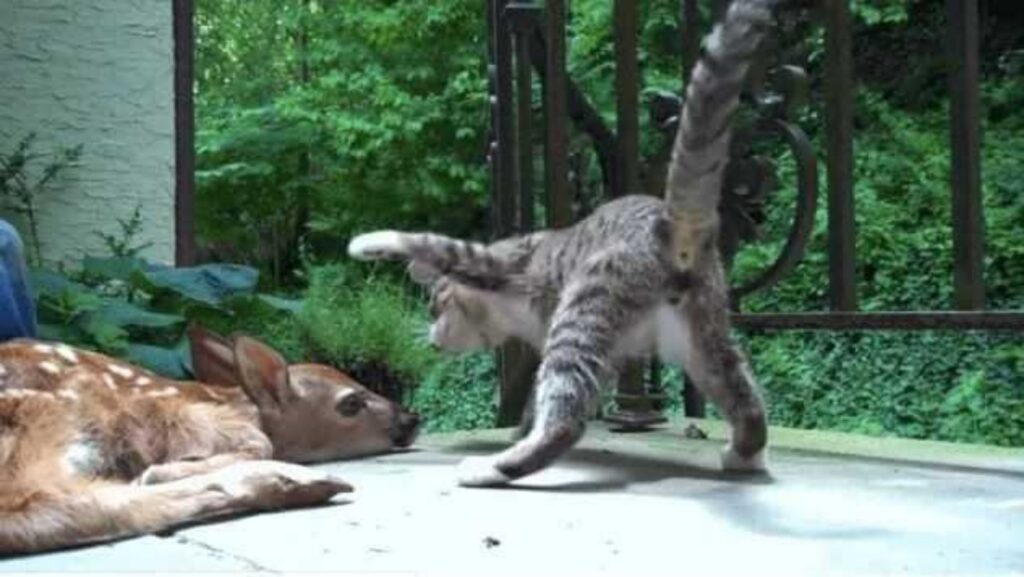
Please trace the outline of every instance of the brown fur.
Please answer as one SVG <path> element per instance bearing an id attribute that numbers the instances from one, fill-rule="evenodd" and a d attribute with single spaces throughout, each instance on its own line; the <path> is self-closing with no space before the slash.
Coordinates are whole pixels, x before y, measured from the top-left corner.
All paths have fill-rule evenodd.
<path id="1" fill-rule="evenodd" d="M 345 482 L 284 461 L 307 462 L 367 455 L 410 444 L 415 435 L 419 418 L 372 393 L 339 371 L 320 365 L 287 365 L 277 352 L 246 336 L 229 341 L 198 328 L 190 331 L 195 370 L 200 381 L 172 381 L 110 357 L 57 344 L 20 340 L 0 345 L 0 553 L 30 552 L 148 533 L 205 518 L 246 511 L 313 504 L 352 489 Z"/>

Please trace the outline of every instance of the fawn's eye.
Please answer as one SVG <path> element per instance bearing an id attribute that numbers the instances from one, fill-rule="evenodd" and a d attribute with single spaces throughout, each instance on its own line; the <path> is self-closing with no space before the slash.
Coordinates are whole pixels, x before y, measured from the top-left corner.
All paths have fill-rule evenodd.
<path id="1" fill-rule="evenodd" d="M 354 417 L 366 407 L 366 400 L 359 392 L 353 392 L 343 396 L 336 402 L 335 409 L 341 416 L 348 417 Z"/>

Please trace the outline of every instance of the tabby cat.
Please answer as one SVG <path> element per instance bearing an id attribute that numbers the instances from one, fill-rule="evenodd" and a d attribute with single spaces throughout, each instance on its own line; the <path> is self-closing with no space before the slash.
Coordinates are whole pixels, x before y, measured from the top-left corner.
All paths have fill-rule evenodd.
<path id="1" fill-rule="evenodd" d="M 681 363 L 689 377 L 726 417 L 732 429 L 731 439 L 723 453 L 723 467 L 732 470 L 763 470 L 767 434 L 765 410 L 745 358 L 730 338 L 727 286 L 717 245 L 719 196 L 729 149 L 731 118 L 738 105 L 748 66 L 771 22 L 774 0 L 734 0 L 723 20 L 706 39 L 705 51 L 691 75 L 675 141 L 664 200 L 648 196 L 627 196 L 605 204 L 575 226 L 558 230 L 546 230 L 485 245 L 428 233 L 378 231 L 355 237 L 348 246 L 350 256 L 360 259 L 401 259 L 410 261 L 410 274 L 417 282 L 432 287 L 430 340 L 443 350 L 464 351 L 497 346 L 513 336 L 526 341 L 542 353 L 527 431 L 514 445 L 495 456 L 468 458 L 461 466 L 459 480 L 465 486 L 501 485 L 546 467 L 579 440 L 599 396 L 599 389 L 624 359 L 655 352 L 668 361 Z"/>

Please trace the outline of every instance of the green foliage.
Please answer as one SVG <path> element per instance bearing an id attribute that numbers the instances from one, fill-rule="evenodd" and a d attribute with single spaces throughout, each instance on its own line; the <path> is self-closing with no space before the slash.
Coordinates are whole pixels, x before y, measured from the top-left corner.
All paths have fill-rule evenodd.
<path id="1" fill-rule="evenodd" d="M 274 269 L 274 280 L 287 279 L 282 267 L 296 267 L 301 243 L 310 243 L 329 256 L 355 231 L 380 226 L 428 226 L 470 233 L 485 208 L 483 156 L 487 109 L 484 63 L 483 10 L 477 1 L 454 0 L 438 3 L 344 1 L 323 3 L 305 0 L 258 2 L 243 0 L 205 0 L 198 3 L 198 185 L 199 233 L 218 255 Z"/>
<path id="2" fill-rule="evenodd" d="M 40 240 L 38 226 L 38 200 L 59 176 L 78 161 L 82 153 L 82 146 L 60 148 L 53 152 L 39 170 L 34 167 L 36 163 L 46 156 L 32 150 L 37 134 L 31 133 L 20 140 L 11 153 L 0 153 L 0 198 L 3 202 L 3 208 L 24 217 L 28 223 L 30 252 L 28 257 L 38 266 L 42 261 Z"/>
<path id="3" fill-rule="evenodd" d="M 135 239 L 142 229 L 143 223 L 141 215 L 141 205 L 137 205 L 130 218 L 126 219 L 117 219 L 119 229 L 118 234 L 108 234 L 99 232 L 95 234 L 100 237 L 110 254 L 116 257 L 136 257 L 144 250 L 152 246 L 151 242 L 136 244 Z"/>
<path id="4" fill-rule="evenodd" d="M 415 389 L 410 405 L 426 418 L 424 427 L 427 432 L 438 432 L 493 427 L 496 419 L 496 407 L 495 398 L 497 383 L 497 375 L 494 356 L 487 352 L 455 357 L 445 357 L 432 367 L 424 381 Z"/>
<path id="5" fill-rule="evenodd" d="M 261 335 L 292 314 L 276 305 L 277 301 L 255 293 L 256 271 L 246 267 L 210 264 L 192 268 L 169 268 L 126 257 L 86 257 L 81 271 L 68 276 L 54 271 L 34 270 L 30 275 L 40 322 L 40 336 L 126 358 L 158 373 L 173 378 L 185 378 L 190 365 L 184 331 L 188 322 L 195 321 L 220 331 L 230 332 L 240 325 L 238 318 L 254 319 L 262 319 L 257 334 Z M 283 344 L 268 338 L 275 347 Z"/>
<path id="6" fill-rule="evenodd" d="M 898 24 L 906 22 L 908 15 L 908 9 L 912 0 L 853 0 L 850 8 L 853 15 L 865 24 L 871 26 L 889 24 Z"/>
<path id="7" fill-rule="evenodd" d="M 414 300 L 403 287 L 383 276 L 362 276 L 354 268 L 341 265 L 329 265 L 311 270 L 305 307 L 299 316 L 315 357 L 346 367 L 362 364 L 378 364 L 388 366 L 401 378 L 417 383 L 424 378 L 438 358 L 422 337 L 428 322 L 421 305 Z"/>
<path id="8" fill-rule="evenodd" d="M 870 434 L 1014 445 L 1024 444 L 1024 370 L 1020 361 L 1024 348 L 1013 337 L 951 332 L 901 333 L 878 332 L 841 334 L 788 332 L 750 336 L 745 339 L 762 385 L 768 392 L 770 416 L 775 423 L 804 428 L 827 428 Z"/>

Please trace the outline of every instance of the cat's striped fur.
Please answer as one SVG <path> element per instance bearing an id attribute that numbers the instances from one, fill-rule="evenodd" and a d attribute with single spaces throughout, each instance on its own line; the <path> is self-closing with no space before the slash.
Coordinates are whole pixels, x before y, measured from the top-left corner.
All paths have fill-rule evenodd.
<path id="1" fill-rule="evenodd" d="M 432 286 L 432 342 L 445 349 L 466 350 L 494 346 L 513 336 L 524 339 L 543 353 L 526 433 L 514 446 L 495 456 L 465 462 L 459 481 L 466 485 L 503 484 L 545 467 L 579 440 L 602 383 L 624 358 L 658 351 L 665 359 L 682 363 L 691 379 L 720 409 L 732 425 L 732 439 L 723 456 L 727 468 L 762 469 L 767 434 L 764 409 L 745 359 L 729 338 L 727 286 L 717 248 L 718 208 L 723 169 L 728 159 L 731 119 L 737 106 L 747 67 L 771 21 L 772 0 L 734 0 L 723 20 L 707 38 L 705 53 L 694 69 L 681 115 L 664 199 L 631 195 L 605 204 L 575 226 L 508 239 L 488 245 L 457 240 L 435 234 L 380 231 L 359 236 L 348 245 L 351 256 L 364 259 L 408 258 L 413 279 Z"/>

